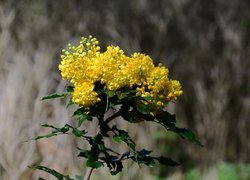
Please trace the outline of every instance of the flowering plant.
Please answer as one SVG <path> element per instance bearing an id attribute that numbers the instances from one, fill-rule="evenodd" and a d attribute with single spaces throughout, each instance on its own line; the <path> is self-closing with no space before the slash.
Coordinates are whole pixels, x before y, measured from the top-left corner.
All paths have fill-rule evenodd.
<path id="1" fill-rule="evenodd" d="M 86 166 L 90 168 L 85 175 L 85 179 L 89 179 L 93 169 L 106 165 L 113 176 L 122 171 L 123 167 L 123 161 L 130 159 L 139 164 L 144 164 L 151 167 L 157 163 L 169 166 L 176 166 L 180 164 L 169 158 L 161 156 L 155 157 L 151 156 L 151 151 L 144 149 L 138 150 L 136 144 L 124 129 L 119 129 L 115 124 L 111 126 L 110 122 L 119 117 L 130 123 L 137 123 L 143 121 L 154 122 L 160 124 L 168 130 L 176 133 L 182 137 L 196 144 L 201 145 L 201 144 L 190 130 L 176 126 L 176 117 L 162 108 L 171 101 L 175 101 L 182 93 L 180 81 L 169 79 L 169 73 L 168 69 L 160 64 L 155 66 L 152 59 L 147 55 L 139 53 L 135 53 L 130 56 L 126 56 L 120 47 L 108 46 L 106 52 L 101 52 L 96 39 L 90 36 L 87 38 L 83 37 L 78 46 L 73 46 L 69 44 L 69 50 L 63 50 L 61 57 L 62 60 L 59 66 L 61 72 L 62 78 L 70 80 L 70 85 L 67 86 L 66 92 L 61 94 L 55 93 L 42 98 L 43 100 L 56 98 L 69 97 L 70 99 L 68 106 L 75 104 L 78 106 L 73 115 L 77 117 L 77 128 L 68 124 L 59 128 L 52 125 L 45 124 L 44 127 L 53 128 L 52 133 L 34 138 L 36 140 L 56 136 L 60 134 L 71 134 L 77 138 L 81 138 L 87 141 L 90 145 L 90 149 L 84 149 L 78 148 L 79 152 L 78 156 L 86 158 Z M 105 138 L 110 139 L 119 144 L 123 142 L 128 146 L 128 151 L 124 152 L 116 152 L 105 144 Z M 88 136 L 88 131 L 84 127 L 84 121 L 93 121 L 93 117 L 98 119 L 98 130 L 95 136 Z M 35 165 L 30 168 L 39 169 L 45 171 L 60 179 L 73 179 L 68 176 L 63 175 L 56 171 L 40 165 Z M 105 115 L 112 109 L 117 112 L 110 116 Z M 77 176 L 78 179 L 84 179 L 80 176 Z"/>

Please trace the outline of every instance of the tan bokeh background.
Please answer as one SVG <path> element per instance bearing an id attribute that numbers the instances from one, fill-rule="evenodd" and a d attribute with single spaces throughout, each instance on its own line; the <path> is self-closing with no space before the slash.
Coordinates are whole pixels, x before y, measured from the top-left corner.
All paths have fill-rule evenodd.
<path id="1" fill-rule="evenodd" d="M 163 128 L 152 124 L 129 125 L 121 120 L 117 120 L 118 124 L 129 131 L 141 147 L 152 149 L 158 154 L 168 155 L 183 163 L 181 167 L 175 169 L 163 167 L 155 168 L 139 167 L 130 162 L 125 165 L 124 172 L 114 178 L 110 176 L 107 169 L 95 171 L 94 178 L 99 179 L 153 179 L 160 175 L 164 177 L 170 176 L 174 179 L 182 179 L 186 171 L 191 167 L 197 167 L 203 169 L 208 179 L 216 178 L 213 168 L 216 164 L 224 162 L 235 163 L 249 163 L 250 159 L 249 153 L 250 99 L 250 4 L 248 0 L 235 1 L 217 0 L 206 1 L 188 0 L 158 0 L 154 1 L 146 0 L 109 1 L 71 0 L 39 0 L 35 1 L 27 0 L 22 1 L 2 0 L 0 4 L 0 179 L 7 180 L 30 179 L 37 179 L 40 174 L 44 178 L 50 178 L 46 174 L 28 169 L 27 166 L 38 163 L 48 166 L 66 174 L 80 175 L 85 173 L 84 159 L 77 159 L 76 146 L 88 147 L 82 142 L 66 136 L 60 136 L 46 140 L 26 142 L 26 140 L 39 134 L 48 132 L 39 125 L 46 123 L 62 126 L 66 123 L 75 124 L 71 117 L 73 109 L 66 109 L 64 100 L 40 101 L 41 97 L 55 91 L 64 91 L 67 82 L 62 81 L 57 67 L 60 61 L 61 50 L 70 42 L 73 44 L 78 42 L 81 36 L 87 36 L 91 34 L 99 39 L 103 48 L 109 44 L 118 45 L 128 53 L 139 51 L 150 55 L 156 63 L 160 62 L 169 67 L 172 77 L 180 80 L 183 85 L 184 93 L 177 103 L 168 107 L 172 113 L 176 113 L 179 125 L 192 129 L 206 147 L 200 148 L 170 134 L 164 132 Z M 93 133 L 96 127 L 93 125 L 85 124 Z"/>

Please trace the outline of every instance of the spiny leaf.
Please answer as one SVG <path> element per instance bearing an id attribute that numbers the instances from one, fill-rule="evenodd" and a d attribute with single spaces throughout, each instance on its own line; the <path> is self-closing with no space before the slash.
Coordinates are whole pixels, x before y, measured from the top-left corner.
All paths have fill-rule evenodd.
<path id="1" fill-rule="evenodd" d="M 42 98 L 41 100 L 44 100 L 58 98 L 62 98 L 66 96 L 68 94 L 66 93 L 57 94 L 59 93 L 54 93 L 52 94 L 51 94 Z"/>
<path id="2" fill-rule="evenodd" d="M 83 123 L 85 120 L 89 119 L 89 116 L 83 115 L 82 115 L 77 118 L 78 122 L 78 127 L 80 127 Z"/>
<path id="3" fill-rule="evenodd" d="M 32 166 L 29 166 L 29 168 L 41 170 L 46 172 L 61 180 L 65 180 L 63 179 L 70 180 L 75 180 L 73 179 L 68 176 L 66 176 L 52 169 L 48 168 L 44 166 L 36 165 Z"/>
<path id="4" fill-rule="evenodd" d="M 86 131 L 82 130 L 78 130 L 77 128 L 73 128 L 72 131 L 72 132 L 76 137 L 80 137 L 84 135 L 85 133 L 86 135 Z"/>
<path id="5" fill-rule="evenodd" d="M 203 146 L 199 140 L 198 141 L 195 135 L 192 131 L 188 129 L 175 127 L 174 129 L 174 133 L 175 132 L 181 136 L 181 137 L 190 141 L 194 143 L 195 144 L 200 145 L 198 146 Z"/>
<path id="6" fill-rule="evenodd" d="M 65 125 L 64 127 L 60 129 L 60 132 L 65 133 L 69 131 L 69 126 Z"/>
<path id="7" fill-rule="evenodd" d="M 86 163 L 87 168 L 88 167 L 95 168 L 100 168 L 102 165 L 102 163 L 98 161 L 91 157 L 89 157 Z"/>
<path id="8" fill-rule="evenodd" d="M 114 168 L 114 170 L 110 170 L 111 175 L 115 175 L 122 171 L 123 167 L 123 166 L 121 161 L 116 161 L 112 163 Z"/>
<path id="9" fill-rule="evenodd" d="M 56 129 L 56 127 L 52 125 L 47 124 L 43 124 L 40 126 L 45 127 L 49 127 L 55 129 Z"/>
<path id="10" fill-rule="evenodd" d="M 86 111 L 86 109 L 82 107 L 83 108 L 78 108 L 78 109 L 74 111 L 73 116 L 78 116 L 79 114 L 79 116 L 84 114 Z"/>
<path id="11" fill-rule="evenodd" d="M 170 166 L 179 166 L 180 164 L 176 162 L 171 159 L 166 157 L 161 156 L 159 157 L 153 158 L 157 160 L 158 160 L 159 163 L 163 165 Z"/>
<path id="12" fill-rule="evenodd" d="M 176 121 L 176 116 L 171 114 L 170 113 L 166 111 L 162 111 L 162 112 L 156 115 L 156 119 L 163 123 L 165 126 L 170 127 L 175 127 Z"/>
<path id="13" fill-rule="evenodd" d="M 67 85 L 66 91 L 70 93 L 74 91 L 74 86 L 73 85 L 69 85 L 68 87 Z"/>
<path id="14" fill-rule="evenodd" d="M 116 95 L 116 91 L 110 90 L 104 90 L 104 91 L 108 97 L 114 97 Z"/>
<path id="15" fill-rule="evenodd" d="M 149 114 L 151 111 L 151 109 L 149 105 L 147 104 L 142 103 L 144 102 L 137 102 L 136 105 L 137 112 L 138 111 L 143 114 Z"/>
<path id="16" fill-rule="evenodd" d="M 75 179 L 78 180 L 84 180 L 84 177 L 83 176 L 79 176 L 77 174 Z"/>
<path id="17" fill-rule="evenodd" d="M 138 152 L 140 156 L 145 157 L 149 155 L 152 151 L 146 150 L 147 149 L 142 149 L 142 150 Z"/>
<path id="18" fill-rule="evenodd" d="M 51 133 L 46 135 L 40 136 L 35 137 L 37 138 L 32 138 L 32 140 L 38 140 L 44 138 L 49 138 L 55 136 L 57 136 L 57 134 L 53 133 Z"/>
<path id="19" fill-rule="evenodd" d="M 84 152 L 82 149 L 78 155 L 78 157 L 82 157 L 89 158 L 91 156 L 91 152 L 89 150 L 85 150 Z"/>
<path id="20" fill-rule="evenodd" d="M 130 154 L 129 150 L 128 152 L 123 153 L 120 159 L 121 159 L 121 160 L 125 158 L 129 158 Z"/>
<path id="21" fill-rule="evenodd" d="M 119 136 L 114 136 L 113 139 L 115 142 L 120 144 L 122 140 L 123 139 Z"/>

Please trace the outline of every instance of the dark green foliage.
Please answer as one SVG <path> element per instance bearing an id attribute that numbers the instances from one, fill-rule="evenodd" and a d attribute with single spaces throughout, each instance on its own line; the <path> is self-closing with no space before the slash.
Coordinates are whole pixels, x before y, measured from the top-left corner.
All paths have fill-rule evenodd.
<path id="1" fill-rule="evenodd" d="M 60 180 L 75 180 L 73 179 L 68 176 L 66 176 L 54 170 L 43 166 L 35 165 L 33 166 L 29 166 L 29 168 L 36 169 L 38 169 L 46 172 L 52 175 Z"/>
<path id="2" fill-rule="evenodd" d="M 176 125 L 176 116 L 169 113 L 169 112 L 162 110 L 158 110 L 153 116 L 152 112 L 153 107 L 150 102 L 150 98 L 137 97 L 135 94 L 135 90 L 126 89 L 122 89 L 118 91 L 114 91 L 102 90 L 103 87 L 98 81 L 95 85 L 96 90 L 99 94 L 100 102 L 90 108 L 80 107 L 75 110 L 73 114 L 78 122 L 77 124 L 77 128 L 67 124 L 63 128 L 58 128 L 52 125 L 44 124 L 43 127 L 51 128 L 52 132 L 46 135 L 33 138 L 36 140 L 56 136 L 60 134 L 71 134 L 77 138 L 81 138 L 89 142 L 90 148 L 89 150 L 78 148 L 79 152 L 78 157 L 86 158 L 86 167 L 99 168 L 105 165 L 109 168 L 111 174 L 114 175 L 122 171 L 123 167 L 122 161 L 130 159 L 139 164 L 143 164 L 151 167 L 156 165 L 157 163 L 167 166 L 178 166 L 178 163 L 167 157 L 159 156 L 161 157 L 155 157 L 151 156 L 151 151 L 144 149 L 138 151 L 136 144 L 129 135 L 127 131 L 120 129 L 115 125 L 110 127 L 109 123 L 118 117 L 122 117 L 125 120 L 131 123 L 137 123 L 142 121 L 151 122 L 155 122 L 164 126 L 167 130 L 175 132 L 183 138 L 188 140 L 196 144 L 201 145 L 201 143 L 197 140 L 195 136 L 191 131 L 184 128 L 178 128 Z M 99 130 L 95 136 L 91 137 L 85 135 L 88 131 L 80 129 L 86 120 L 92 121 L 92 117 L 97 117 L 99 125 Z M 122 153 L 114 151 L 106 146 L 104 142 L 104 138 L 111 138 L 118 144 L 125 143 L 130 150 Z M 104 115 L 108 110 L 116 107 L 118 104 L 121 108 L 113 115 L 105 119 Z M 40 166 L 33 166 L 35 168 L 43 170 L 49 173 L 54 173 L 54 176 L 67 177 L 60 174 Z M 74 87 L 69 85 L 67 88 L 67 93 L 71 93 Z M 58 95 L 56 96 L 50 96 L 47 98 L 59 97 Z"/>
<path id="3" fill-rule="evenodd" d="M 183 128 L 181 128 L 175 127 L 174 132 L 175 132 L 181 136 L 181 137 L 190 141 L 200 146 L 203 146 L 199 140 L 198 141 L 194 133 L 190 130 Z"/>
<path id="4" fill-rule="evenodd" d="M 83 176 L 79 176 L 77 175 L 75 179 L 76 180 L 83 180 L 85 178 Z"/>
<path id="5" fill-rule="evenodd" d="M 155 158 L 160 164 L 168 166 L 176 166 L 180 165 L 180 164 L 176 162 L 171 159 L 166 157 L 161 156 L 156 158 Z"/>
<path id="6" fill-rule="evenodd" d="M 89 157 L 86 163 L 86 166 L 89 167 L 94 168 L 98 168 L 102 166 L 102 163 L 96 160 L 92 157 Z"/>
<path id="7" fill-rule="evenodd" d="M 42 98 L 41 100 L 53 99 L 58 98 L 62 98 L 66 96 L 68 94 L 64 93 L 58 94 L 59 93 L 55 93 L 51 94 Z"/>
<path id="8" fill-rule="evenodd" d="M 73 85 L 69 85 L 68 87 L 67 85 L 66 91 L 69 93 L 73 92 L 74 88 L 74 86 Z"/>

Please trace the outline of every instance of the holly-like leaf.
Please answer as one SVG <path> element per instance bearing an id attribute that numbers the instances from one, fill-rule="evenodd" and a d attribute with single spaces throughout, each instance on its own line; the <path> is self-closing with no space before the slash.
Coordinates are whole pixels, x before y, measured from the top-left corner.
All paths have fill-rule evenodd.
<path id="1" fill-rule="evenodd" d="M 166 111 L 162 111 L 162 112 L 156 115 L 156 119 L 158 120 L 166 126 L 169 127 L 175 127 L 176 121 L 176 116 L 171 114 L 170 113 Z"/>
<path id="2" fill-rule="evenodd" d="M 153 167 L 155 164 L 154 158 L 150 156 L 144 156 L 144 157 L 138 154 L 137 154 L 133 157 L 130 158 L 139 164 L 144 164 L 148 166 Z"/>
<path id="3" fill-rule="evenodd" d="M 126 143 L 128 146 L 129 147 L 133 150 L 135 150 L 135 147 L 136 145 L 130 137 L 126 131 L 119 129 L 115 126 L 114 126 L 110 129 L 113 131 L 119 132 L 118 133 L 118 135 L 114 136 L 118 138 L 116 140 L 120 141 L 120 140 Z"/>
<path id="4" fill-rule="evenodd" d="M 81 176 L 76 175 L 75 180 L 84 180 L 84 178 L 85 177 Z"/>
<path id="5" fill-rule="evenodd" d="M 104 90 L 104 94 L 105 92 L 107 96 L 110 97 L 114 97 L 116 95 L 116 91 L 110 90 Z"/>
<path id="6" fill-rule="evenodd" d="M 152 151 L 146 150 L 147 149 L 143 149 L 137 153 L 142 157 L 145 157 L 149 155 Z"/>
<path id="7" fill-rule="evenodd" d="M 188 129 L 175 127 L 173 131 L 180 135 L 181 137 L 190 141 L 195 144 L 200 145 L 198 146 L 203 146 L 201 142 L 198 140 L 197 139 L 195 135 L 192 131 Z"/>
<path id="8" fill-rule="evenodd" d="M 56 133 L 50 133 L 45 135 L 34 137 L 36 138 L 32 138 L 32 140 L 38 140 L 44 138 L 49 138 L 54 136 L 58 136 L 57 135 Z"/>
<path id="9" fill-rule="evenodd" d="M 62 94 L 56 93 L 54 93 L 47 96 L 43 97 L 42 98 L 41 100 L 44 100 L 58 98 L 62 98 L 67 96 L 67 93 L 60 93 Z"/>
<path id="10" fill-rule="evenodd" d="M 120 158 L 121 160 L 125 158 L 129 158 L 130 154 L 129 150 L 128 152 L 123 153 L 121 157 Z"/>
<path id="11" fill-rule="evenodd" d="M 72 133 L 77 137 L 81 137 L 85 134 L 88 133 L 84 130 L 79 130 L 76 128 L 72 128 Z"/>
<path id="12" fill-rule="evenodd" d="M 120 144 L 122 140 L 123 139 L 119 136 L 113 136 L 113 140 L 117 143 Z"/>
<path id="13" fill-rule="evenodd" d="M 159 157 L 153 158 L 155 159 L 161 164 L 167 166 L 179 166 L 180 164 L 176 162 L 171 159 L 166 157 L 161 156 Z"/>
<path id="14" fill-rule="evenodd" d="M 73 116 L 78 116 L 82 115 L 86 112 L 88 111 L 86 109 L 82 107 L 83 108 L 78 108 L 78 109 L 74 111 Z"/>
<path id="15" fill-rule="evenodd" d="M 52 125 L 48 124 L 43 124 L 40 126 L 45 127 L 49 127 L 55 129 L 56 129 L 56 127 Z"/>
<path id="16" fill-rule="evenodd" d="M 135 108 L 136 106 L 136 110 L 143 114 L 149 114 L 151 111 L 150 105 L 148 104 L 146 104 L 142 102 L 137 102 Z"/>
<path id="17" fill-rule="evenodd" d="M 66 176 L 52 169 L 48 168 L 44 166 L 36 165 L 32 166 L 29 166 L 29 168 L 34 169 L 36 169 L 44 171 L 48 173 L 61 180 L 75 180 L 73 179 L 68 176 Z"/>
<path id="18" fill-rule="evenodd" d="M 70 128 L 68 128 L 70 127 L 66 125 L 60 129 L 60 132 L 64 133 L 68 132 Z"/>
<path id="19" fill-rule="evenodd" d="M 83 151 L 85 150 L 81 150 L 79 154 L 78 153 L 78 157 L 79 157 L 89 158 L 91 156 L 91 152 L 88 150 Z"/>
<path id="20" fill-rule="evenodd" d="M 92 118 L 88 115 L 87 114 L 89 110 L 85 108 L 81 107 L 83 108 L 78 108 L 75 112 L 74 110 L 73 116 L 78 116 L 77 121 L 78 119 L 78 127 L 80 127 L 85 120 L 89 120 Z"/>
<path id="21" fill-rule="evenodd" d="M 68 93 L 72 93 L 74 90 L 74 86 L 72 85 L 68 85 L 66 89 L 66 90 Z"/>
<path id="22" fill-rule="evenodd" d="M 80 127 L 83 123 L 84 121 L 89 119 L 89 116 L 85 115 L 82 115 L 77 118 L 78 122 L 78 127 Z"/>
<path id="23" fill-rule="evenodd" d="M 122 171 L 123 167 L 122 162 L 120 161 L 114 161 L 112 164 L 114 169 L 111 169 L 110 171 L 111 175 L 115 175 Z"/>
<path id="24" fill-rule="evenodd" d="M 102 165 L 102 163 L 98 161 L 91 157 L 89 157 L 86 163 L 87 168 L 88 167 L 95 168 L 100 168 Z"/>

